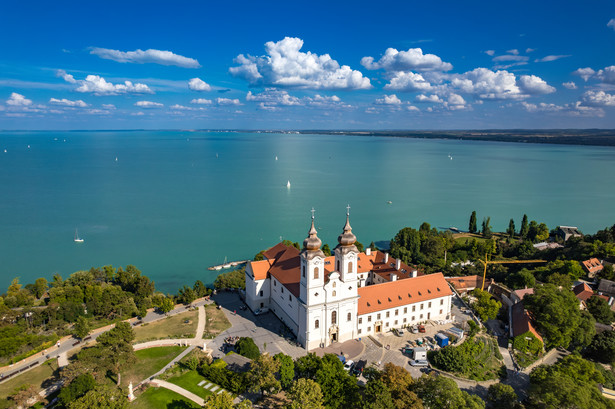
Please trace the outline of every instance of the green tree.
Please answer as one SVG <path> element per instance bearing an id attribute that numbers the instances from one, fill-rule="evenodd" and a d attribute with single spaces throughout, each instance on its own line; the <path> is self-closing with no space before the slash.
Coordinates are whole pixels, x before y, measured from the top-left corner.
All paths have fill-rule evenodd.
<path id="1" fill-rule="evenodd" d="M 391 254 L 394 258 L 398 258 L 408 264 L 411 264 L 418 261 L 421 256 L 420 250 L 421 246 L 421 238 L 419 232 L 412 228 L 406 227 L 399 231 L 395 237 L 391 242 Z"/>
<path id="2" fill-rule="evenodd" d="M 569 289 L 565 288 L 560 289 L 552 284 L 545 284 L 534 289 L 534 294 L 526 295 L 524 299 L 524 303 L 526 307 L 533 315 L 537 329 L 546 337 L 546 344 L 547 348 L 558 347 L 568 347 L 571 343 L 579 328 L 587 318 L 582 315 L 579 309 L 579 302 L 575 295 Z M 589 336 L 593 336 L 596 331 L 589 327 Z"/>
<path id="3" fill-rule="evenodd" d="M 46 279 L 44 278 L 39 278 L 35 280 L 34 287 L 34 294 L 37 299 L 40 299 L 46 292 L 48 288 L 48 283 Z"/>
<path id="4" fill-rule="evenodd" d="M 431 374 L 423 376 L 417 380 L 413 389 L 423 401 L 423 405 L 430 409 L 485 409 L 485 403 L 477 396 L 470 396 L 466 391 L 461 391 L 453 380 L 445 377 Z"/>
<path id="5" fill-rule="evenodd" d="M 196 301 L 197 296 L 196 292 L 190 287 L 189 287 L 185 285 L 179 290 L 178 295 L 178 302 L 183 304 L 186 305 L 191 304 L 195 299 Z"/>
<path id="6" fill-rule="evenodd" d="M 357 241 L 356 240 L 355 245 L 359 251 L 359 252 L 363 252 L 364 250 L 364 246 L 361 242 Z"/>
<path id="7" fill-rule="evenodd" d="M 520 233 L 519 233 L 522 239 L 526 239 L 528 234 L 529 229 L 528 222 L 528 218 L 526 214 L 524 214 L 522 220 L 521 226 L 520 229 Z"/>
<path id="8" fill-rule="evenodd" d="M 476 233 L 477 231 L 477 218 L 476 211 L 473 211 L 471 214 L 469 222 L 469 226 L 468 229 L 470 233 Z"/>
<path id="9" fill-rule="evenodd" d="M 528 270 L 524 268 L 518 272 L 516 272 L 508 276 L 506 280 L 508 286 L 514 289 L 533 288 L 536 284 L 536 280 L 533 274 Z"/>
<path id="10" fill-rule="evenodd" d="M 515 224 L 513 219 L 511 218 L 509 222 L 509 225 L 507 230 L 507 234 L 508 234 L 510 238 L 514 238 L 515 232 Z"/>
<path id="11" fill-rule="evenodd" d="M 89 391 L 80 398 L 68 404 L 68 409 L 89 409 L 93 408 L 102 409 L 126 409 L 128 406 L 128 401 L 126 395 L 121 389 L 113 387 L 109 385 L 100 385 Z"/>
<path id="12" fill-rule="evenodd" d="M 487 238 L 491 238 L 492 236 L 492 229 L 490 223 L 490 217 L 486 217 L 488 218 L 484 218 L 482 224 L 482 233 L 483 237 Z"/>
<path id="13" fill-rule="evenodd" d="M 571 354 L 552 366 L 542 365 L 533 370 L 530 376 L 529 406 L 533 408 L 561 408 L 592 409 L 615 408 L 614 404 L 602 396 L 597 387 L 597 383 L 604 383 L 604 378 L 591 362 L 585 360 L 575 354 Z"/>
<path id="14" fill-rule="evenodd" d="M 119 386 L 121 382 L 121 370 L 126 367 L 131 365 L 137 360 L 132 345 L 135 335 L 131 325 L 125 322 L 120 322 L 112 329 L 98 336 L 97 341 L 97 347 L 103 350 L 105 354 L 105 364 L 117 377 L 117 385 Z"/>
<path id="15" fill-rule="evenodd" d="M 587 356 L 593 359 L 606 364 L 612 364 L 615 360 L 615 331 L 605 331 L 595 335 L 591 343 L 588 347 L 585 352 Z"/>
<path id="16" fill-rule="evenodd" d="M 367 382 L 364 395 L 362 408 L 366 409 L 394 409 L 395 407 L 388 387 L 379 379 L 372 379 Z"/>
<path id="17" fill-rule="evenodd" d="M 246 357 L 253 360 L 257 359 L 261 354 L 259 349 L 252 338 L 248 337 L 242 337 L 237 341 L 235 346 L 237 353 Z"/>
<path id="18" fill-rule="evenodd" d="M 278 373 L 280 384 L 284 390 L 288 389 L 291 385 L 293 381 L 295 375 L 294 368 L 294 363 L 291 357 L 282 353 L 279 353 L 274 356 L 274 360 L 278 361 L 279 367 Z"/>
<path id="19" fill-rule="evenodd" d="M 600 278 L 606 279 L 611 281 L 615 280 L 615 273 L 613 267 L 614 266 L 610 264 L 606 264 L 603 269 L 599 274 Z"/>
<path id="20" fill-rule="evenodd" d="M 160 300 L 160 302 L 157 307 L 162 313 L 166 314 L 171 311 L 172 311 L 175 305 L 175 303 L 172 298 L 168 297 L 165 297 Z"/>
<path id="21" fill-rule="evenodd" d="M 322 250 L 325 256 L 331 256 L 331 250 L 328 244 L 325 243 L 322 248 Z"/>
<path id="22" fill-rule="evenodd" d="M 613 314 L 607 301 L 604 299 L 595 295 L 586 300 L 586 305 L 587 309 L 596 320 L 597 321 L 604 324 L 611 324 L 614 319 Z"/>
<path id="23" fill-rule="evenodd" d="M 477 288 L 471 293 L 478 299 L 472 305 L 473 308 L 483 321 L 496 318 L 499 310 L 502 306 L 500 302 L 492 298 L 490 294 L 486 291 L 481 290 Z"/>
<path id="24" fill-rule="evenodd" d="M 211 292 L 211 290 L 205 286 L 205 285 L 201 280 L 197 280 L 193 285 L 193 289 L 197 297 L 200 298 L 209 295 Z"/>
<path id="25" fill-rule="evenodd" d="M 224 392 L 217 394 L 210 395 L 205 399 L 205 403 L 203 407 L 205 409 L 233 409 L 234 407 L 233 400 L 233 396 L 229 392 L 224 391 Z"/>
<path id="26" fill-rule="evenodd" d="M 251 385 L 249 389 L 253 392 L 261 392 L 262 394 L 271 393 L 278 393 L 281 389 L 280 381 L 274 376 L 279 369 L 280 363 L 267 354 L 262 354 L 254 359 L 251 364 L 250 370 L 248 373 L 248 378 Z"/>
<path id="27" fill-rule="evenodd" d="M 409 372 L 402 367 L 390 363 L 386 363 L 380 379 L 387 387 L 390 392 L 394 407 L 397 409 L 422 409 L 423 407 L 421 399 L 411 390 L 414 382 Z"/>
<path id="28" fill-rule="evenodd" d="M 347 408 L 352 407 L 359 399 L 357 383 L 355 378 L 350 375 L 345 371 L 341 362 L 337 356 L 332 354 L 327 354 L 322 358 L 320 367 L 316 372 L 314 379 L 321 387 L 323 394 L 325 406 L 332 409 Z"/>
<path id="29" fill-rule="evenodd" d="M 376 242 L 372 241 L 369 246 L 369 248 L 373 251 L 377 251 L 378 249 L 378 248 L 375 243 Z"/>
<path id="30" fill-rule="evenodd" d="M 86 318 L 82 316 L 80 316 L 75 323 L 73 330 L 73 335 L 80 339 L 84 339 L 89 333 L 91 329 L 89 324 Z"/>
<path id="31" fill-rule="evenodd" d="M 70 404 L 69 403 L 79 398 L 84 395 L 89 391 L 95 388 L 96 384 L 94 377 L 91 374 L 87 373 L 81 375 L 77 377 L 68 385 L 63 387 L 58 396 L 60 403 L 66 407 Z"/>
<path id="32" fill-rule="evenodd" d="M 314 353 L 307 353 L 309 354 L 299 357 L 295 362 L 295 370 L 297 378 L 307 378 L 311 379 L 315 378 L 317 372 L 322 366 L 321 358 L 320 358 Z"/>
<path id="33" fill-rule="evenodd" d="M 288 399 L 289 398 L 290 402 L 286 407 L 289 409 L 324 409 L 322 391 L 320 385 L 311 379 L 300 378 L 294 382 L 287 394 Z"/>
<path id="34" fill-rule="evenodd" d="M 522 407 L 514 390 L 510 385 L 499 383 L 495 383 L 497 384 L 490 385 L 488 389 L 487 399 L 487 403 L 493 408 L 502 409 L 519 409 Z"/>
<path id="35" fill-rule="evenodd" d="M 214 288 L 218 290 L 225 289 L 241 289 L 245 290 L 245 268 L 241 268 L 236 270 L 230 271 L 226 273 L 223 273 L 217 276 L 214 282 Z"/>

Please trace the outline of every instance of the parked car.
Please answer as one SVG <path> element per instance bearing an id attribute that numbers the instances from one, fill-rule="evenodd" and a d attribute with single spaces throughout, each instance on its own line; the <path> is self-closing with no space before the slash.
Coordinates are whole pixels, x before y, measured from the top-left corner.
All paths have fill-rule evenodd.
<path id="1" fill-rule="evenodd" d="M 254 312 L 255 315 L 260 315 L 269 312 L 269 308 L 265 307 L 261 308 L 260 308 L 255 311 Z"/>
<path id="2" fill-rule="evenodd" d="M 404 329 L 400 328 L 398 329 L 397 330 L 397 335 L 401 336 L 404 335 Z"/>
<path id="3" fill-rule="evenodd" d="M 417 327 L 413 326 L 412 328 L 411 326 L 411 331 L 414 335 L 415 334 L 419 333 L 419 331 Z"/>
<path id="4" fill-rule="evenodd" d="M 418 367 L 427 367 L 429 364 L 427 360 L 411 360 L 410 363 L 411 366 Z"/>
<path id="5" fill-rule="evenodd" d="M 419 325 L 418 327 L 418 331 L 421 333 L 425 333 L 426 331 L 424 325 Z"/>
<path id="6" fill-rule="evenodd" d="M 352 360 L 348 360 L 344 365 L 344 369 L 348 372 L 350 372 L 351 371 L 353 366 L 354 366 L 354 361 Z"/>
<path id="7" fill-rule="evenodd" d="M 364 369 L 367 362 L 364 360 L 359 360 L 354 366 L 352 369 L 352 373 L 357 376 L 362 374 Z"/>

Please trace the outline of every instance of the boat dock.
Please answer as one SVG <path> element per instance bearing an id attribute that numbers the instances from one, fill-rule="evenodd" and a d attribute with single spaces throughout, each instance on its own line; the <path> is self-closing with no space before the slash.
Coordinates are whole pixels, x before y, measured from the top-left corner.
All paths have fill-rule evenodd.
<path id="1" fill-rule="evenodd" d="M 218 270 L 227 269 L 241 265 L 245 264 L 250 260 L 245 260 L 241 261 L 234 261 L 222 264 L 216 265 L 209 267 L 208 266 L 208 270 Z"/>

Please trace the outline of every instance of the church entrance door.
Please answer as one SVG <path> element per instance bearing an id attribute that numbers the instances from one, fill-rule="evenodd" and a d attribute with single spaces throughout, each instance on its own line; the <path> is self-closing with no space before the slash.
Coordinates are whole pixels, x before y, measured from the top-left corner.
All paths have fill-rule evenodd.
<path id="1" fill-rule="evenodd" d="M 381 331 L 381 324 L 376 324 L 375 328 L 375 332 L 378 333 L 382 332 Z"/>

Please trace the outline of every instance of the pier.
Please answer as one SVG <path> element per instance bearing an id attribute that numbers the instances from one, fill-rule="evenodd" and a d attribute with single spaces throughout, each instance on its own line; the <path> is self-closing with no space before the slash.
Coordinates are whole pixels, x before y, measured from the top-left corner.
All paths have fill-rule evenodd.
<path id="1" fill-rule="evenodd" d="M 245 264 L 250 260 L 244 260 L 240 261 L 234 261 L 222 264 L 216 265 L 209 267 L 208 266 L 208 270 L 218 270 L 227 269 L 241 265 Z"/>

